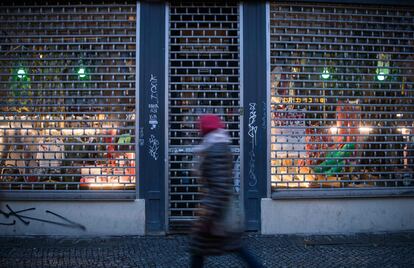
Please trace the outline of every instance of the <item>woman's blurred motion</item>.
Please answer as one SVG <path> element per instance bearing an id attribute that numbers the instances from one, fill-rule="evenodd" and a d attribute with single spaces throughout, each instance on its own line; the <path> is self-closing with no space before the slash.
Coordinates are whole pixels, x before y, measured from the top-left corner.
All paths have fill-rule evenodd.
<path id="1" fill-rule="evenodd" d="M 230 138 L 224 129 L 224 125 L 216 115 L 205 115 L 200 117 L 199 126 L 203 140 L 196 151 L 199 155 L 200 159 L 199 168 L 203 197 L 200 204 L 199 217 L 194 226 L 190 244 L 191 262 L 191 267 L 202 267 L 205 256 L 212 255 L 218 255 L 230 252 L 235 252 L 239 254 L 249 267 L 262 267 L 248 251 L 241 246 L 241 236 L 243 229 L 243 220 L 242 212 L 233 191 L 232 164 L 232 157 L 229 145 L 230 143 Z"/>

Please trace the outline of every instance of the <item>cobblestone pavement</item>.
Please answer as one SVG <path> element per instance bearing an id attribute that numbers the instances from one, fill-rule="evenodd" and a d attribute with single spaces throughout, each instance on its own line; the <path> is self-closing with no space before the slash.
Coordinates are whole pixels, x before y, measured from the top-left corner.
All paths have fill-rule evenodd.
<path id="1" fill-rule="evenodd" d="M 25 237 L 0 237 L 0 267 L 14 268 L 21 267 L 123 267 L 188 267 L 189 256 L 187 251 L 188 238 L 183 235 L 172 235 L 168 236 L 116 237 L 73 239 L 75 238 Z M 245 236 L 244 243 L 266 267 L 374 267 L 378 268 L 389 267 L 414 267 L 414 233 L 341 236 L 270 236 L 251 234 Z M 242 262 L 234 255 L 208 257 L 205 267 L 243 267 Z"/>

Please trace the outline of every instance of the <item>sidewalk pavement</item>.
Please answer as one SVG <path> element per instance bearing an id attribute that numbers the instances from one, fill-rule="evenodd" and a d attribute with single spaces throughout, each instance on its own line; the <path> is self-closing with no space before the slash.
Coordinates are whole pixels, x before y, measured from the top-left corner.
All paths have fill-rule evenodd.
<path id="1" fill-rule="evenodd" d="M 132 267 L 188 267 L 189 257 L 187 251 L 188 237 L 184 235 L 169 235 L 168 236 L 116 237 L 75 238 L 35 237 L 0 237 L 0 267 L 14 268 L 21 267 L 34 267 L 38 268 L 51 267 L 119 267 L 123 268 Z M 386 234 L 379 234 L 373 235 L 363 234 L 348 236 L 296 236 L 288 235 L 270 236 L 255 234 L 246 234 L 243 240 L 248 249 L 267 267 L 373 267 L 377 268 L 394 267 L 414 267 L 414 233 Z M 242 261 L 232 254 L 223 256 L 208 257 L 205 267 L 243 267 Z"/>

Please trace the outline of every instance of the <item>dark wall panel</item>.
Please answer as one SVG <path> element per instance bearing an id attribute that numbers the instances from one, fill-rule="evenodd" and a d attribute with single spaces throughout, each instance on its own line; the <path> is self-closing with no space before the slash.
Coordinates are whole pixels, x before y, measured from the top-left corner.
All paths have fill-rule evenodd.
<path id="1" fill-rule="evenodd" d="M 164 142 L 165 128 L 165 107 L 164 103 L 165 97 L 165 5 L 162 3 L 156 3 L 142 2 L 140 10 L 141 21 L 140 36 L 140 53 L 139 96 L 140 100 L 139 149 L 139 156 L 140 162 L 138 167 L 140 180 L 137 185 L 140 189 L 140 198 L 146 198 L 146 229 L 147 233 L 164 231 L 165 209 L 164 201 L 165 185 L 165 146 Z"/>
<path id="2" fill-rule="evenodd" d="M 250 2 L 243 5 L 243 58 L 244 78 L 243 91 L 244 121 L 244 139 L 243 143 L 244 157 L 244 197 L 246 217 L 246 224 L 247 230 L 260 230 L 260 199 L 266 196 L 267 182 L 267 150 L 266 125 L 267 121 L 266 116 L 266 31 L 266 7 L 265 3 L 260 3 Z"/>

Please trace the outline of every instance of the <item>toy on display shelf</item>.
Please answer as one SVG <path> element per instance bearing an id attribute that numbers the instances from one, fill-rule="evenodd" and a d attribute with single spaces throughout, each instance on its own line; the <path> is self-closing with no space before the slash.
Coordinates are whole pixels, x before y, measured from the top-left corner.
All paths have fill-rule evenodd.
<path id="1" fill-rule="evenodd" d="M 358 122 L 361 121 L 361 109 L 359 105 L 359 101 L 358 99 L 354 101 L 342 102 L 338 102 L 338 105 L 336 107 L 336 121 L 337 133 L 338 135 L 336 139 L 337 142 L 356 142 L 358 137 L 359 131 L 359 127 Z"/>
<path id="2" fill-rule="evenodd" d="M 124 169 L 122 173 L 130 175 L 135 175 L 135 153 L 131 152 L 122 152 L 118 154 L 119 161 L 118 165 L 119 167 Z M 123 145 L 126 144 L 131 144 L 132 140 L 132 136 L 129 134 L 123 134 L 119 136 L 118 142 L 120 150 L 125 151 L 129 150 L 129 145 Z"/>
<path id="3" fill-rule="evenodd" d="M 133 143 L 131 134 L 120 134 L 117 141 L 118 129 L 109 129 L 105 132 L 107 136 L 103 139 L 106 144 L 106 157 L 108 160 L 106 164 L 86 166 L 81 169 L 81 175 L 83 176 L 80 180 L 81 184 L 80 185 L 84 187 L 115 187 L 132 186 L 135 182 L 135 152 L 124 152 L 128 150 L 129 144 Z"/>
<path id="4" fill-rule="evenodd" d="M 282 105 L 281 100 L 282 100 L 281 96 L 287 96 L 289 93 L 289 86 L 291 85 L 288 80 L 288 76 L 285 71 L 283 71 L 282 67 L 278 66 L 277 66 L 273 68 L 271 76 L 271 82 L 272 98 L 271 102 L 273 103 L 277 103 L 278 105 Z"/>
<path id="5" fill-rule="evenodd" d="M 272 134 L 273 138 L 272 151 L 275 151 L 276 165 L 276 174 L 274 178 L 284 182 L 282 183 L 278 183 L 279 186 L 296 187 L 297 185 L 304 186 L 308 185 L 308 181 L 313 181 L 313 176 L 310 171 L 300 166 L 303 166 L 303 160 L 306 156 L 305 152 L 306 110 L 304 109 L 294 109 L 289 106 L 281 107 L 279 106 L 272 114 Z"/>
<path id="6" fill-rule="evenodd" d="M 58 137 L 47 137 L 43 140 L 44 144 L 39 144 L 38 148 L 38 152 L 36 154 L 36 159 L 38 162 L 39 168 L 44 170 L 43 174 L 49 173 L 53 173 L 57 174 L 61 172 L 60 167 L 62 164 L 65 157 L 64 152 L 64 143 L 62 139 Z"/>
<path id="7" fill-rule="evenodd" d="M 108 129 L 105 134 L 107 135 L 104 139 L 104 143 L 107 143 L 106 148 L 107 154 L 106 152 L 106 157 L 108 160 L 108 165 L 111 166 L 115 166 L 115 159 L 114 161 L 115 155 L 115 141 L 117 133 L 117 130 L 115 129 Z"/>
<path id="8" fill-rule="evenodd" d="M 346 159 L 342 159 L 340 158 L 350 157 L 354 152 L 355 148 L 355 144 L 349 143 L 348 144 L 344 144 L 340 146 L 337 150 L 330 152 L 325 156 L 326 160 L 314 168 L 314 172 L 317 173 L 321 173 L 330 176 L 336 175 L 338 172 L 342 172 L 343 170 L 347 165 L 348 161 Z"/>
<path id="9" fill-rule="evenodd" d="M 38 144 L 42 142 L 41 138 L 39 138 L 39 130 L 34 125 L 30 117 L 17 115 L 9 117 L 10 122 L 7 128 L 3 130 L 4 135 L 2 139 L 2 150 L 1 155 L 4 159 L 3 165 L 0 173 L 2 180 L 11 181 L 17 181 L 34 182 L 39 180 L 39 178 L 36 174 L 36 169 L 38 165 L 38 162 L 35 156 Z"/>
<path id="10" fill-rule="evenodd" d="M 315 173 L 323 174 L 327 176 L 333 176 L 340 172 L 343 172 L 346 166 L 353 166 L 350 159 L 340 159 L 346 157 L 357 156 L 359 144 L 362 138 L 358 136 L 359 132 L 358 122 L 360 121 L 360 108 L 358 99 L 354 101 L 343 102 L 339 101 L 336 107 L 336 124 L 330 130 L 332 135 L 316 135 L 316 131 L 311 128 L 306 131 L 310 133 L 307 143 L 308 156 L 311 156 L 307 163 L 315 166 L 313 169 Z M 335 143 L 340 145 L 336 148 L 328 147 L 330 143 Z M 318 159 L 326 159 L 321 162 L 319 160 L 314 160 L 311 158 Z"/>

